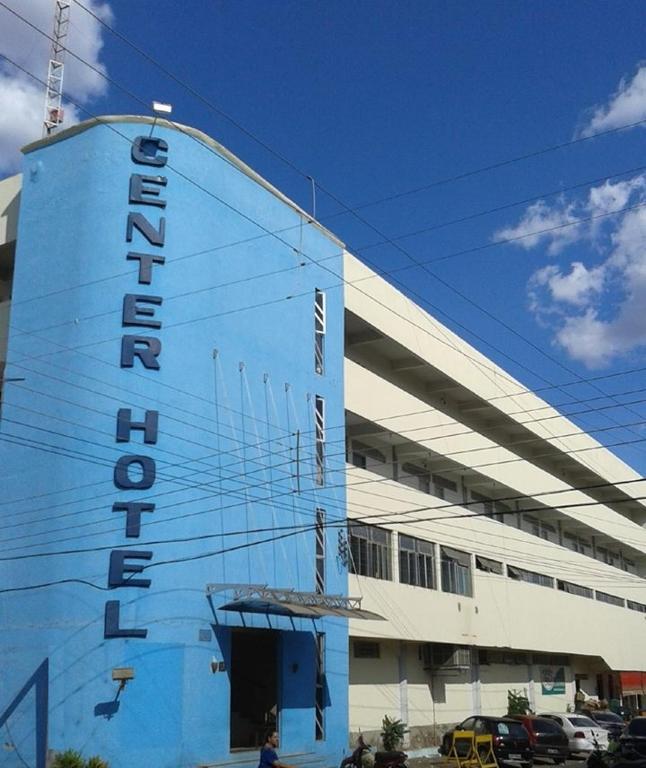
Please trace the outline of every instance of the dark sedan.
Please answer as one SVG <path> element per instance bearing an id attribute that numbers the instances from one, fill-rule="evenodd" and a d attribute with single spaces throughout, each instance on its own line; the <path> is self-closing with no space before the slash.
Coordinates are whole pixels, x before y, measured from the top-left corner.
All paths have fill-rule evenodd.
<path id="1" fill-rule="evenodd" d="M 608 732 L 610 737 L 616 740 L 621 736 L 624 731 L 626 725 L 624 721 L 619 715 L 607 710 L 583 710 L 583 713 Z"/>
<path id="2" fill-rule="evenodd" d="M 460 723 L 454 730 L 474 731 L 476 735 L 491 735 L 494 753 L 499 764 L 519 765 L 523 768 L 533 768 L 533 753 L 530 745 L 529 734 L 519 721 L 506 717 L 473 716 Z M 451 748 L 453 729 L 444 734 L 440 750 L 443 755 L 448 755 Z"/>
<path id="3" fill-rule="evenodd" d="M 626 729 L 620 739 L 620 748 L 622 753 L 627 755 L 637 753 L 642 757 L 646 757 L 646 717 L 636 717 L 627 725 Z"/>
<path id="4" fill-rule="evenodd" d="M 562 764 L 569 756 L 569 740 L 564 730 L 554 720 L 528 715 L 514 717 L 524 726 L 528 733 L 531 748 L 535 757 L 545 757 L 550 758 L 557 764 Z"/>

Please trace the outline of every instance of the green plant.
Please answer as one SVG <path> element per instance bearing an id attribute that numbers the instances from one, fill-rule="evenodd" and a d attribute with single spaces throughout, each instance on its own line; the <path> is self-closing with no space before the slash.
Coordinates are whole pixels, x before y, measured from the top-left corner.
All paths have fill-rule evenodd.
<path id="1" fill-rule="evenodd" d="M 52 768 L 109 768 L 108 763 L 98 756 L 93 756 L 85 760 L 80 752 L 70 749 L 60 752 L 56 756 L 52 764 Z"/>
<path id="2" fill-rule="evenodd" d="M 70 749 L 69 749 L 57 754 L 52 765 L 52 768 L 85 768 L 85 762 L 80 752 Z"/>
<path id="3" fill-rule="evenodd" d="M 512 690 L 508 690 L 508 715 L 524 715 L 530 712 L 529 701 L 525 692 L 511 689 Z"/>
<path id="4" fill-rule="evenodd" d="M 88 759 L 86 763 L 85 768 L 109 768 L 109 764 L 104 760 L 98 756 L 93 756 Z"/>
<path id="5" fill-rule="evenodd" d="M 383 717 L 382 726 L 382 730 L 381 734 L 383 745 L 385 751 L 392 751 L 396 749 L 402 741 L 405 735 L 408 731 L 405 723 L 397 719 L 391 719 L 387 715 Z"/>

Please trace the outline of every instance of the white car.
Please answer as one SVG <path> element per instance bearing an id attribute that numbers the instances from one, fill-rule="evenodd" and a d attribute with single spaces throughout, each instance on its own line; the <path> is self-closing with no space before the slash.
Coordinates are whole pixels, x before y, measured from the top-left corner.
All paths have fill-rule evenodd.
<path id="1" fill-rule="evenodd" d="M 593 751 L 597 746 L 604 751 L 608 748 L 608 732 L 599 726 L 587 716 L 576 713 L 542 713 L 538 716 L 549 718 L 558 723 L 564 729 L 569 741 L 569 748 L 571 753 L 588 753 Z"/>

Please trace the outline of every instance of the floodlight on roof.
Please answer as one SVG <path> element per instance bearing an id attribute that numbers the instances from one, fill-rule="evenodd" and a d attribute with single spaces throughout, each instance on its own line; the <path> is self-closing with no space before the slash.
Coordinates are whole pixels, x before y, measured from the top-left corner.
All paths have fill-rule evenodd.
<path id="1" fill-rule="evenodd" d="M 164 102 L 152 101 L 152 109 L 155 114 L 160 115 L 170 115 L 172 112 L 172 104 L 162 103 Z"/>

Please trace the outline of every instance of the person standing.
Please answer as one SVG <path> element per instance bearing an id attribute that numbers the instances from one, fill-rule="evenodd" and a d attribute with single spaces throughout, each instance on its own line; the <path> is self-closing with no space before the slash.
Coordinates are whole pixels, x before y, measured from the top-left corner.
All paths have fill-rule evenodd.
<path id="1" fill-rule="evenodd" d="M 277 754 L 276 750 L 279 744 L 278 731 L 272 730 L 267 733 L 264 744 L 260 751 L 260 760 L 258 768 L 294 768 L 294 767 L 280 761 Z"/>

